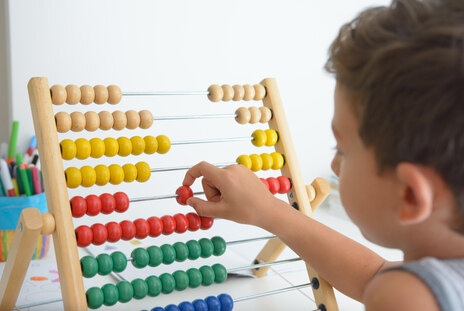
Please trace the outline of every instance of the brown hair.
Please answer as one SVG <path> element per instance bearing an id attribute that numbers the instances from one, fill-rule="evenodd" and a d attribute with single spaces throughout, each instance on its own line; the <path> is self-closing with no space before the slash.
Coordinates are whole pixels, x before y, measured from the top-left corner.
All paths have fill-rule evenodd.
<path id="1" fill-rule="evenodd" d="M 398 163 L 406 161 L 431 167 L 442 176 L 453 192 L 462 217 L 464 217 L 464 0 L 394 0 L 389 7 L 379 7 L 368 9 L 351 21 L 343 26 L 329 49 L 329 57 L 325 67 L 348 92 L 356 97 L 355 108 L 359 123 L 359 134 L 365 145 L 373 147 L 380 170 L 390 167 L 395 167 Z"/>

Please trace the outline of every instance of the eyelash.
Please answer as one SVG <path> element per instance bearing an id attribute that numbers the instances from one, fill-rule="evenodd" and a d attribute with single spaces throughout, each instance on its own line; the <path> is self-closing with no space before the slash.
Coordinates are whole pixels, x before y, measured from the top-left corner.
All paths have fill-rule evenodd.
<path id="1" fill-rule="evenodd" d="M 335 155 L 338 156 L 344 155 L 343 154 L 338 148 L 338 146 L 334 146 L 336 147 L 333 147 L 334 152 L 335 150 Z"/>

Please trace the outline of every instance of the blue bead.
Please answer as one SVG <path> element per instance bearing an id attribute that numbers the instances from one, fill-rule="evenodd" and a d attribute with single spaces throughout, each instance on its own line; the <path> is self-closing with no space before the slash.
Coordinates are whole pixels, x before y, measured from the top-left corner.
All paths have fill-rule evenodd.
<path id="1" fill-rule="evenodd" d="M 208 311 L 221 311 L 221 304 L 217 297 L 213 296 L 210 296 L 205 299 L 205 300 L 208 306 Z"/>
<path id="2" fill-rule="evenodd" d="M 223 293 L 218 296 L 221 306 L 221 311 L 230 311 L 233 309 L 234 303 L 232 298 L 230 295 Z"/>
<path id="3" fill-rule="evenodd" d="M 151 311 L 165 311 L 165 309 L 161 307 L 154 307 L 156 308 L 152 308 Z"/>
<path id="4" fill-rule="evenodd" d="M 173 304 L 171 304 L 165 307 L 165 311 L 180 311 L 179 307 Z"/>
<path id="5" fill-rule="evenodd" d="M 186 301 L 181 303 L 180 302 L 179 307 L 180 311 L 195 311 L 195 307 L 194 306 L 191 302 Z"/>
<path id="6" fill-rule="evenodd" d="M 209 311 L 207 303 L 204 301 L 206 300 L 198 299 L 194 301 L 193 300 L 193 305 L 195 309 L 195 311 Z"/>

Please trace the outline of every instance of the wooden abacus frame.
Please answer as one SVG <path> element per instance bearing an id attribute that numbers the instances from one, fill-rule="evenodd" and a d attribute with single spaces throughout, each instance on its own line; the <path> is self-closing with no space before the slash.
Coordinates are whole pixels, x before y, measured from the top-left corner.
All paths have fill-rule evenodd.
<path id="1" fill-rule="evenodd" d="M 63 300 L 64 310 L 84 310 L 88 309 L 73 223 L 58 137 L 52 105 L 52 101 L 48 79 L 40 77 L 31 79 L 28 84 L 30 101 L 40 158 L 49 213 L 40 215 L 36 208 L 25 209 L 21 215 L 7 262 L 0 283 L 0 310 L 13 310 L 39 234 L 53 234 L 53 238 Z M 268 127 L 278 132 L 280 138 L 274 148 L 285 156 L 285 164 L 281 169 L 283 175 L 289 177 L 292 182 L 292 188 L 288 195 L 289 203 L 300 210 L 304 214 L 311 217 L 313 211 L 331 191 L 325 179 L 317 179 L 309 186 L 305 187 L 299 166 L 275 79 L 269 78 L 260 82 L 267 90 L 262 103 L 274 113 Z M 307 264 L 308 275 L 312 283 L 316 304 L 320 310 L 336 311 L 338 308 L 332 287 L 324 280 Z M 273 237 L 256 257 L 256 263 L 273 262 L 287 246 L 279 239 Z M 258 277 L 264 276 L 269 267 L 253 270 Z M 313 199 L 313 205 L 310 204 L 310 195 Z"/>

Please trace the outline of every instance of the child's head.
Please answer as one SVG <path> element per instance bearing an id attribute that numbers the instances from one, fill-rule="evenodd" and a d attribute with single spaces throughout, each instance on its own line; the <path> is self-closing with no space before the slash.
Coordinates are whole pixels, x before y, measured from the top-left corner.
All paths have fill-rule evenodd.
<path id="1" fill-rule="evenodd" d="M 464 130 L 464 0 L 396 0 L 388 7 L 379 7 L 366 10 L 353 20 L 342 27 L 339 34 L 332 44 L 326 70 L 334 74 L 338 84 L 342 86 L 351 99 L 353 111 L 357 119 L 358 132 L 363 144 L 373 150 L 378 171 L 382 173 L 404 162 L 418 164 L 432 169 L 439 174 L 452 192 L 461 218 L 464 218 L 464 162 Z"/>

